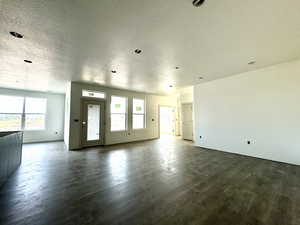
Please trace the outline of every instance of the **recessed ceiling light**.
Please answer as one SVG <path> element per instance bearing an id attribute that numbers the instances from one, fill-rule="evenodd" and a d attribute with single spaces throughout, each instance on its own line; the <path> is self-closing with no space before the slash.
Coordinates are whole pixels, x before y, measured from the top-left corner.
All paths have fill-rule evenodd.
<path id="1" fill-rule="evenodd" d="M 142 51 L 143 50 L 137 49 L 134 51 L 136 54 L 140 54 Z"/>
<path id="2" fill-rule="evenodd" d="M 193 0 L 193 4 L 195 7 L 199 7 L 206 1 L 204 0 Z"/>
<path id="3" fill-rule="evenodd" d="M 114 74 L 118 72 L 116 70 L 112 70 L 111 73 L 115 73 Z"/>
<path id="4" fill-rule="evenodd" d="M 253 65 L 257 62 L 255 61 L 251 61 L 247 64 L 249 65 Z"/>
<path id="5" fill-rule="evenodd" d="M 24 60 L 24 62 L 32 64 L 31 63 L 33 62 L 29 60 Z"/>
<path id="6" fill-rule="evenodd" d="M 9 32 L 11 35 L 17 38 L 24 38 L 22 37 L 24 36 L 19 33 L 11 31 L 12 32 Z"/>

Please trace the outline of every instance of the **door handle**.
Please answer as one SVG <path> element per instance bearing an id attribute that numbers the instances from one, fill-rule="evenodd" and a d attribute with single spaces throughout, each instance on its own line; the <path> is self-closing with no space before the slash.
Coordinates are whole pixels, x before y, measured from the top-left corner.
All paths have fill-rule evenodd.
<path id="1" fill-rule="evenodd" d="M 85 126 L 86 124 L 85 120 L 84 122 L 83 120 L 82 125 Z"/>

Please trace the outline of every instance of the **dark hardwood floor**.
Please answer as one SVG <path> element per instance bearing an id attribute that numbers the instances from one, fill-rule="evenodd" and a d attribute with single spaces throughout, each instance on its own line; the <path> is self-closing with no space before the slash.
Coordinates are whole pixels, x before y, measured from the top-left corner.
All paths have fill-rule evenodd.
<path id="1" fill-rule="evenodd" d="M 190 143 L 172 137 L 159 140 L 112 146 L 104 148 L 94 148 L 76 152 L 69 152 L 64 150 L 63 143 L 54 143 L 25 145 L 22 165 L 12 178 L 0 189 L 0 224 L 57 225 L 90 225 L 94 224 L 113 225 L 186 225 L 300 225 L 300 167 L 193 147 Z"/>

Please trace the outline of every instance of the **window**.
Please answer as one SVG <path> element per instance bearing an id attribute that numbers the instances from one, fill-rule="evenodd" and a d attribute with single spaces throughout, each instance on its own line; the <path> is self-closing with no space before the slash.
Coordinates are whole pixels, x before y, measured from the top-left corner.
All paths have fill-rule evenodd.
<path id="1" fill-rule="evenodd" d="M 111 98 L 111 131 L 122 131 L 126 130 L 127 126 L 127 98 L 123 97 L 119 97 L 113 96 Z"/>
<path id="2" fill-rule="evenodd" d="M 8 131 L 31 130 L 38 130 L 45 129 L 46 110 L 47 100 L 43 98 L 27 98 L 16 96 L 6 96 L 0 95 L 0 131 Z"/>
<path id="3" fill-rule="evenodd" d="M 97 98 L 101 98 L 101 99 L 105 98 L 105 93 L 103 92 L 92 91 L 86 90 L 82 90 L 82 96 L 85 97 Z"/>
<path id="4" fill-rule="evenodd" d="M 22 118 L 24 103 L 24 99 L 23 97 L 9 96 L 0 96 L 0 131 L 18 131 L 22 129 Z"/>
<path id="5" fill-rule="evenodd" d="M 25 130 L 40 130 L 45 129 L 45 121 L 47 104 L 47 100 L 43 98 L 26 98 L 25 101 Z"/>
<path id="6" fill-rule="evenodd" d="M 145 101 L 142 99 L 133 99 L 133 121 L 132 123 L 133 129 L 141 129 L 145 128 Z"/>

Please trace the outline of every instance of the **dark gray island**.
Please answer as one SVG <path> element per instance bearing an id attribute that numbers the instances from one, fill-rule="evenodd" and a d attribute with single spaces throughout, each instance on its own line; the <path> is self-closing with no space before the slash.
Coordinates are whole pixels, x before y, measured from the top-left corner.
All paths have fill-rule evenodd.
<path id="1" fill-rule="evenodd" d="M 20 166 L 22 158 L 22 151 L 23 133 L 21 132 L 0 132 L 0 186 L 2 186 L 9 177 L 9 176 L 13 174 L 18 167 Z"/>

